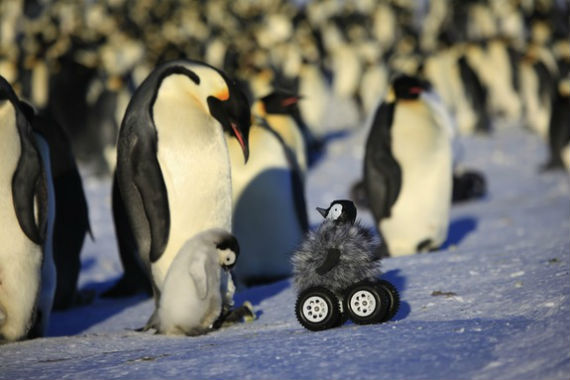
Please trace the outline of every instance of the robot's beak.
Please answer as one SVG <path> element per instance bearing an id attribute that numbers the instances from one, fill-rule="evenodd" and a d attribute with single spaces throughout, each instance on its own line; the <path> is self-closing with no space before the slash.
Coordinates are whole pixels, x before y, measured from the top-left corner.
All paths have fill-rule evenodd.
<path id="1" fill-rule="evenodd" d="M 323 218 L 326 218 L 328 211 L 328 210 L 323 208 L 317 207 L 317 211 L 321 214 Z"/>

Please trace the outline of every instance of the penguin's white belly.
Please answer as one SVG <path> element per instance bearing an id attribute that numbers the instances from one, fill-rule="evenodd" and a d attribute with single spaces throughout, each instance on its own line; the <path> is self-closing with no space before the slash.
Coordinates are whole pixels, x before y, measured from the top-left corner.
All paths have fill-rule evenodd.
<path id="1" fill-rule="evenodd" d="M 220 315 L 222 307 L 222 300 L 220 291 L 219 266 L 215 263 L 211 264 L 217 268 L 217 273 L 203 273 L 206 277 L 208 293 L 205 299 L 200 299 L 195 283 L 189 275 L 189 268 L 187 263 L 179 263 L 175 265 L 184 264 L 179 267 L 173 266 L 169 273 L 161 296 L 160 307 L 158 312 L 160 321 L 160 332 L 165 334 L 174 335 L 186 334 L 193 335 L 202 333 L 210 327 Z"/>
<path id="2" fill-rule="evenodd" d="M 158 133 L 158 159 L 167 191 L 170 214 L 170 231 L 166 248 L 160 259 L 152 265 L 153 278 L 160 289 L 172 260 L 187 239 L 206 229 L 217 227 L 229 230 L 231 226 L 231 185 L 229 159 L 226 144 L 224 140 L 222 129 L 215 120 L 190 97 L 168 96 L 158 96 L 154 109 L 154 118 Z"/>
<path id="3" fill-rule="evenodd" d="M 286 145 L 294 154 L 297 160 L 297 162 L 304 176 L 308 167 L 306 153 L 304 137 L 296 123 L 290 116 L 276 115 L 268 115 L 266 118 L 269 124 L 281 137 Z"/>
<path id="4" fill-rule="evenodd" d="M 386 69 L 383 65 L 378 64 L 368 68 L 364 73 L 361 80 L 360 91 L 360 96 L 362 100 L 364 113 L 367 115 L 372 113 L 379 101 L 385 94 L 388 84 L 388 73 Z"/>
<path id="5" fill-rule="evenodd" d="M 239 145 L 233 140 L 227 141 L 232 161 L 232 178 L 234 199 L 233 232 L 239 241 L 240 249 L 240 257 L 233 272 L 239 281 L 246 277 L 263 277 L 286 276 L 291 273 L 290 255 L 302 239 L 303 233 L 296 210 L 292 188 L 290 169 L 281 145 L 278 140 L 267 131 L 259 127 L 252 126 L 250 133 L 250 160 L 244 166 Z"/>
<path id="6" fill-rule="evenodd" d="M 446 238 L 449 221 L 449 212 L 451 200 L 451 169 L 452 165 L 451 146 L 448 133 L 439 126 L 426 106 L 418 101 L 406 106 L 400 102 L 396 107 L 392 129 L 392 151 L 402 170 L 402 181 L 400 193 L 391 211 L 391 217 L 380 221 L 380 229 L 392 255 L 415 254 L 417 245 L 427 239 L 432 239 L 432 246 L 439 246 Z"/>
<path id="7" fill-rule="evenodd" d="M 317 67 L 310 65 L 306 65 L 301 69 L 299 89 L 299 92 L 303 97 L 299 103 L 299 107 L 303 117 L 308 126 L 311 131 L 318 136 L 324 135 L 327 131 L 323 123 L 327 106 L 330 96 L 330 92 L 323 76 Z"/>
<path id="8" fill-rule="evenodd" d="M 12 195 L 12 178 L 15 171 L 20 154 L 20 141 L 18 133 L 15 127 L 15 116 L 9 102 L 5 102 L 0 108 L 0 171 L 0 222 L 2 226 L 0 230 L 0 337 L 9 340 L 20 339 L 29 329 L 33 312 L 39 291 L 41 275 L 42 253 L 41 247 L 32 242 L 24 233 L 20 227 L 15 211 Z"/>

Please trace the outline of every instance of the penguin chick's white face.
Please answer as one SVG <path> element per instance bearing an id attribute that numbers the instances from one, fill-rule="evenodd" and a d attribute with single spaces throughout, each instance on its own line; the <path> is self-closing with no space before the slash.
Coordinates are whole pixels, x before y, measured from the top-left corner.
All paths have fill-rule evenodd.
<path id="1" fill-rule="evenodd" d="M 237 256 L 235 252 L 230 249 L 218 249 L 219 261 L 220 266 L 227 270 L 231 269 L 235 264 L 237 259 Z"/>
<path id="2" fill-rule="evenodd" d="M 341 216 L 343 208 L 341 204 L 334 204 L 329 211 L 327 216 L 326 219 L 336 220 Z"/>

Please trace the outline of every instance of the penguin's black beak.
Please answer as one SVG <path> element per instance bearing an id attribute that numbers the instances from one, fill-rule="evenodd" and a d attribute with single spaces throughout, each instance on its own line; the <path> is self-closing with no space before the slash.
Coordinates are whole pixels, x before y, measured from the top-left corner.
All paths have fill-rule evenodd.
<path id="1" fill-rule="evenodd" d="M 244 130 L 243 128 L 239 128 L 237 123 L 231 122 L 230 123 L 230 124 L 232 132 L 238 141 L 242 149 L 244 156 L 245 163 L 247 163 L 249 156 L 248 130 L 248 129 Z"/>
<path id="2" fill-rule="evenodd" d="M 321 214 L 323 218 L 327 218 L 326 217 L 328 213 L 328 209 L 324 209 L 324 208 L 317 207 L 316 210 Z"/>

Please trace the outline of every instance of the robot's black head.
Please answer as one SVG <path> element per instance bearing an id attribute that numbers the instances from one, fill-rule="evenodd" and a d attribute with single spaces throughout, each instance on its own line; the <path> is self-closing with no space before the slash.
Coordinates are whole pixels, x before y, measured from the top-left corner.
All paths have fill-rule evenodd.
<path id="1" fill-rule="evenodd" d="M 339 223 L 348 223 L 354 224 L 356 219 L 357 211 L 355 206 L 353 202 L 349 200 L 334 200 L 330 205 L 328 209 L 317 207 L 317 210 L 324 218 L 333 220 Z"/>

